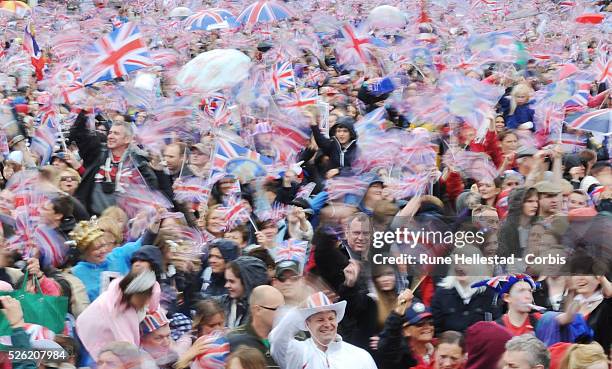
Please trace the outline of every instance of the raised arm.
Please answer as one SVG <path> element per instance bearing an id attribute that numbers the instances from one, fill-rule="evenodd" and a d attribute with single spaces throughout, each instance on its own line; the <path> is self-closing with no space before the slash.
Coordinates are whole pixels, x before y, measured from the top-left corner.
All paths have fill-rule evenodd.
<path id="1" fill-rule="evenodd" d="M 270 349 L 271 354 L 277 364 L 282 368 L 298 368 L 301 364 L 301 352 L 297 341 L 293 338 L 300 330 L 297 323 L 300 321 L 301 316 L 298 310 L 294 308 L 288 311 L 273 328 L 269 335 Z"/>

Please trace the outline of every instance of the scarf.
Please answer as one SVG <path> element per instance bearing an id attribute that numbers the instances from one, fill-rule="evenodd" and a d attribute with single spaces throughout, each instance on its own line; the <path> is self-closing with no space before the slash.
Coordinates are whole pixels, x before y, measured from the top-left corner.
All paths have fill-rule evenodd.
<path id="1" fill-rule="evenodd" d="M 590 308 L 594 305 L 604 300 L 604 298 L 601 292 L 602 291 L 597 291 L 589 297 L 587 298 L 581 295 L 578 295 L 574 297 L 574 301 L 578 301 L 577 302 L 585 305 L 589 308 Z"/>

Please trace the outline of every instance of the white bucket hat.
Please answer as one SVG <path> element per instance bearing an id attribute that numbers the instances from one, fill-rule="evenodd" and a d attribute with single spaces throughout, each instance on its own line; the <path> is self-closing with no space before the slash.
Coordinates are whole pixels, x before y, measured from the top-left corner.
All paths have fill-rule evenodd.
<path id="1" fill-rule="evenodd" d="M 336 320 L 338 323 L 343 319 L 347 302 L 345 301 L 341 301 L 337 303 L 332 303 L 326 295 L 322 292 L 318 292 L 309 296 L 306 301 L 306 307 L 299 310 L 301 317 L 300 321 L 298 324 L 299 328 L 304 331 L 308 331 L 306 324 L 306 320 L 311 316 L 320 312 L 329 311 L 336 311 Z"/>

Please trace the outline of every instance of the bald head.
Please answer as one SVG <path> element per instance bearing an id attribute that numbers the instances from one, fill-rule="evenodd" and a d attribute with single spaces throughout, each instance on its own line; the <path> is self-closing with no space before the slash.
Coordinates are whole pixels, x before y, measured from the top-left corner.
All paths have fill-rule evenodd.
<path id="1" fill-rule="evenodd" d="M 253 289 L 249 301 L 249 305 L 252 306 L 258 305 L 263 306 L 276 306 L 284 304 L 284 298 L 282 294 L 275 288 L 271 286 L 267 285 L 262 285 Z"/>

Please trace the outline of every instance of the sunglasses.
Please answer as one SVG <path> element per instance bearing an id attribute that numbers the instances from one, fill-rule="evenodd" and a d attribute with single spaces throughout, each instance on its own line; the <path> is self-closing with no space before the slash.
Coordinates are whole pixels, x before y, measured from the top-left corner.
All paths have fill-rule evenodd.
<path id="1" fill-rule="evenodd" d="M 287 282 L 285 281 L 290 281 L 294 282 L 298 281 L 300 277 L 296 275 L 287 277 L 282 275 L 280 277 L 279 275 L 276 279 L 282 283 Z"/>
<path id="2" fill-rule="evenodd" d="M 260 307 L 267 310 L 274 311 L 278 310 L 279 307 L 271 308 L 272 307 L 268 307 L 261 305 L 257 305 Z"/>
<path id="3" fill-rule="evenodd" d="M 78 181 L 78 178 L 73 176 L 62 176 L 61 178 L 60 176 L 60 181 Z"/>

